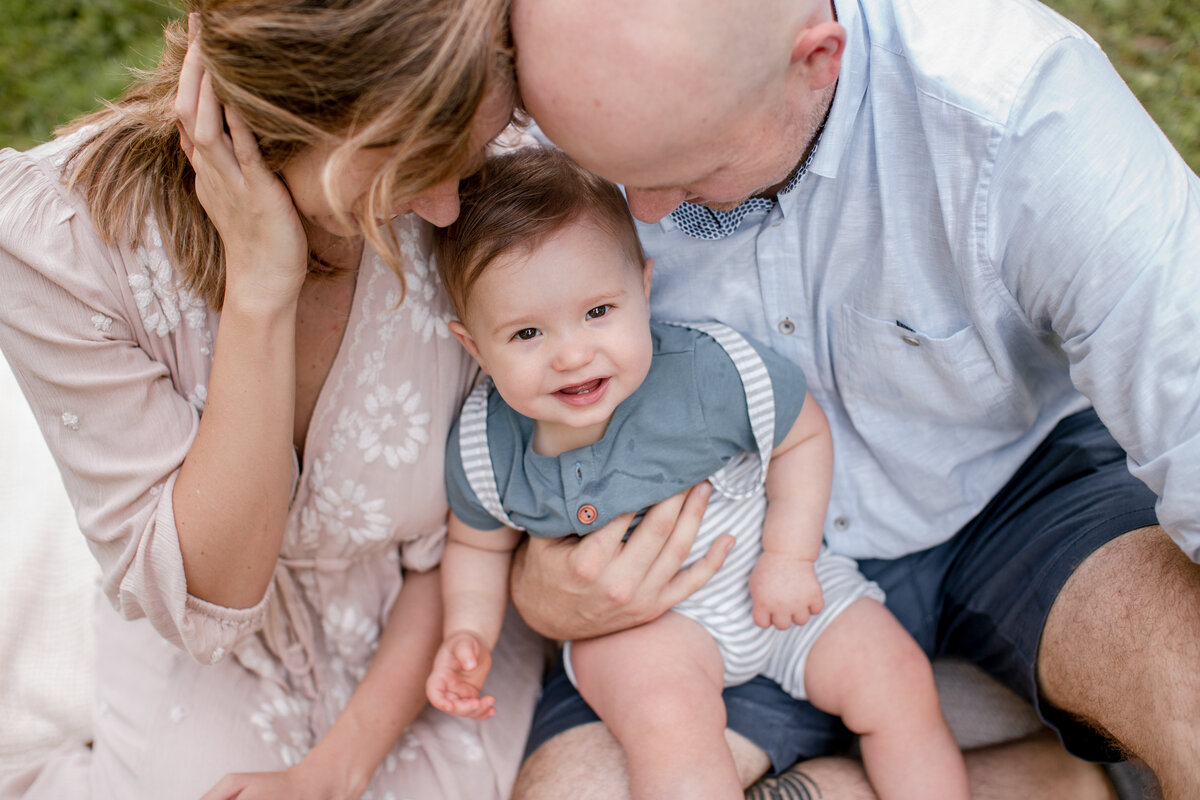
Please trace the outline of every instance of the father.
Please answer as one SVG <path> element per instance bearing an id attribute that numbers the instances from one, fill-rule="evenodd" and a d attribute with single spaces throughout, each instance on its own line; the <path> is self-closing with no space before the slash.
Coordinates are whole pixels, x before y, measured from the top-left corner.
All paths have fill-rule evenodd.
<path id="1" fill-rule="evenodd" d="M 893 610 L 929 652 L 970 658 L 1029 699 L 1071 752 L 1099 761 L 1136 753 L 1156 771 L 1168 799 L 1200 797 L 1200 503 L 1200 351 L 1193 339 L 1200 326 L 1200 183 L 1134 99 L 1095 44 L 1076 28 L 1031 0 L 676 0 L 515 0 L 513 22 L 523 101 L 546 135 L 587 167 L 623 185 L 655 266 L 654 314 L 672 320 L 720 318 L 801 364 L 834 429 L 837 467 L 826 535 L 832 548 L 860 559 L 864 572 L 885 587 Z M 535 626 L 560 637 L 592 635 L 662 611 L 680 590 L 679 579 L 610 609 L 609 597 L 663 560 L 620 558 L 599 575 L 580 553 L 603 544 L 534 543 L 514 573 L 516 601 Z M 830 752 L 844 742 L 845 729 L 759 683 L 727 703 L 730 724 L 779 766 Z M 542 766 L 586 754 L 594 770 L 620 769 L 596 724 L 578 729 L 572 699 L 554 689 L 538 714 Z M 825 797 L 866 791 L 858 773 L 821 772 Z"/>

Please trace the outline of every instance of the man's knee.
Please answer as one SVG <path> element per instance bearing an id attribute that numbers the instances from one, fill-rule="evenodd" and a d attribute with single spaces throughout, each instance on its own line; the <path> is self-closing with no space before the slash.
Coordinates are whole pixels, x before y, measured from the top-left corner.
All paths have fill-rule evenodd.
<path id="1" fill-rule="evenodd" d="M 1156 739 L 1167 747 L 1177 720 L 1190 730 L 1200 725 L 1200 679 L 1193 668 L 1200 656 L 1200 571 L 1157 526 L 1132 531 L 1100 547 L 1077 568 L 1051 607 L 1042 635 L 1038 656 L 1038 678 L 1042 695 L 1055 706 L 1114 736 L 1126 747 L 1143 755 Z"/>
<path id="2" fill-rule="evenodd" d="M 1065 584 L 1047 616 L 1038 653 L 1039 678 L 1044 692 L 1053 699 L 1054 687 L 1078 668 L 1089 666 L 1113 673 L 1114 678 L 1121 677 L 1127 666 L 1145 660 L 1149 668 L 1170 663 L 1174 655 L 1200 646 L 1200 571 L 1157 526 L 1135 530 L 1105 544 L 1082 562 Z M 1152 652 L 1147 648 L 1154 643 L 1163 645 L 1166 651 Z"/>
<path id="3" fill-rule="evenodd" d="M 526 759 L 518 774 L 511 800 L 560 800 L 567 797 L 583 800 L 620 800 L 629 796 L 628 763 L 619 744 L 603 723 L 595 722 L 568 729 L 546 741 Z"/>

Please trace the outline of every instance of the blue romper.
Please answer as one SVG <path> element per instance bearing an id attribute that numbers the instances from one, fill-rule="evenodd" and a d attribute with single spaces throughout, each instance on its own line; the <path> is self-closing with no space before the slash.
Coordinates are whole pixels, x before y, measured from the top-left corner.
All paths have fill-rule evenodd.
<path id="1" fill-rule="evenodd" d="M 637 511 L 707 477 L 715 488 L 686 564 L 698 560 L 721 534 L 732 533 L 738 541 L 716 576 L 674 610 L 698 622 L 715 638 L 724 660 L 726 686 L 741 684 L 762 673 L 798 699 L 806 698 L 803 681 L 806 658 L 819 633 L 848 606 L 863 596 L 883 601 L 883 592 L 859 573 L 854 560 L 821 549 L 815 566 L 826 604 L 808 623 L 781 631 L 754 625 L 748 579 L 761 551 L 761 531 L 767 505 L 764 483 L 775 440 L 776 394 L 764 357 L 742 336 L 726 326 L 710 322 L 670 327 L 670 323 L 651 323 L 657 348 L 644 387 L 655 387 L 658 369 L 671 355 L 701 353 L 701 339 L 712 337 L 735 367 L 746 402 L 739 419 L 723 421 L 746 431 L 745 446 L 732 453 L 729 440 L 713 454 L 689 455 L 684 461 L 669 465 L 671 480 L 655 481 L 655 468 L 637 464 L 602 464 L 605 474 L 586 482 L 583 475 L 594 471 L 591 448 L 653 429 L 663 416 L 688 415 L 691 408 L 726 407 L 701 401 L 689 404 L 690 385 L 698 395 L 723 389 L 704 380 L 680 381 L 677 368 L 670 376 L 670 401 L 660 396 L 640 397 L 641 388 L 621 404 L 600 443 L 558 456 L 562 482 L 546 485 L 530 467 L 531 447 L 534 423 L 513 411 L 494 394 L 490 380 L 479 384 L 467 399 L 446 454 L 451 507 L 466 524 L 483 530 L 500 524 L 538 536 L 555 537 L 594 530 L 621 513 Z M 649 447 L 635 440 L 616 450 L 624 460 L 653 461 L 662 459 L 670 441 L 655 442 Z M 772 370 L 800 371 L 782 359 L 772 359 Z M 563 658 L 573 681 L 568 644 Z M 617 472 L 635 475 L 637 480 L 618 480 Z M 582 486 L 583 496 L 561 496 Z M 634 419 L 620 413 L 631 405 Z M 799 374 L 799 395 L 803 398 L 803 377 Z M 799 412 L 799 402 L 787 411 Z M 559 496 L 547 497 L 548 488 Z"/>

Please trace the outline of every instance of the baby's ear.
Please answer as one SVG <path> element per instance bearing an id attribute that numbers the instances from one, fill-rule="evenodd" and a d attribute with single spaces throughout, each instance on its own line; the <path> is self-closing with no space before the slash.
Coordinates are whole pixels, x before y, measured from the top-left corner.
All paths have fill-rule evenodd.
<path id="1" fill-rule="evenodd" d="M 487 370 L 475 341 L 466 328 L 459 320 L 451 320 L 448 324 L 448 328 L 455 337 L 469 354 L 477 361 L 482 369 L 486 372 Z"/>

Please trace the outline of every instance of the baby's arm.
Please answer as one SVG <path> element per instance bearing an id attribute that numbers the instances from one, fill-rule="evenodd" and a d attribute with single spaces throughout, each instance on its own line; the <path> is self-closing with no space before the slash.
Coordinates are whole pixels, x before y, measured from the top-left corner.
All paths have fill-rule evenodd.
<path id="1" fill-rule="evenodd" d="M 802 624 L 823 608 L 822 591 L 815 574 L 814 564 L 821 546 L 824 522 L 832 484 L 832 438 L 826 417 L 811 395 L 806 393 L 801 411 L 784 440 L 774 449 L 765 486 L 768 502 L 762 537 L 763 551 L 751 575 L 750 588 L 754 601 L 753 619 L 761 627 L 786 628 L 793 624 Z"/>
<path id="2" fill-rule="evenodd" d="M 426 685 L 427 696 L 434 707 L 445 712 L 484 720 L 494 714 L 494 698 L 479 696 L 490 667 L 490 655 L 497 641 L 507 604 L 509 569 L 513 550 L 521 539 L 521 532 L 508 528 L 483 531 L 468 526 L 451 512 L 449 522 L 449 539 L 442 563 L 444 614 L 444 637 Z"/>

